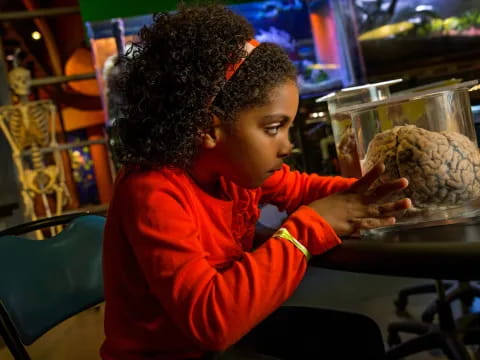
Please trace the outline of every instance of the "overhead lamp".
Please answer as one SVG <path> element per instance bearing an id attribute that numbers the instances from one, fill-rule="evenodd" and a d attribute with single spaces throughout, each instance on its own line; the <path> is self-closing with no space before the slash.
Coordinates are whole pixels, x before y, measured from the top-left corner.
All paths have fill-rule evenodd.
<path id="1" fill-rule="evenodd" d="M 40 40 L 42 37 L 41 33 L 38 31 L 34 31 L 31 33 L 31 37 L 35 40 Z"/>

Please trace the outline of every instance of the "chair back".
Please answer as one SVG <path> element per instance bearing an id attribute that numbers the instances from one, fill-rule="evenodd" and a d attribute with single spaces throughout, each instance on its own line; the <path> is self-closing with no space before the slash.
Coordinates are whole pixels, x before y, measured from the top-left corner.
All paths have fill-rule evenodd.
<path id="1" fill-rule="evenodd" d="M 54 326 L 76 314 L 103 301 L 102 246 L 105 217 L 90 215 L 76 218 L 59 235 L 43 240 L 33 240 L 22 237 L 10 235 L 0 236 L 0 305 L 3 314 L 9 316 L 1 321 L 10 321 L 23 344 L 29 345 Z"/>

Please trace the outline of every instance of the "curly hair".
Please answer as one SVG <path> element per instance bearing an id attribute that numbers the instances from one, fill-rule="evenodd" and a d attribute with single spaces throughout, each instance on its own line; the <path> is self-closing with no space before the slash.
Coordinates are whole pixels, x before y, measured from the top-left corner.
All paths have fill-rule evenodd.
<path id="1" fill-rule="evenodd" d="M 296 70 L 282 49 L 275 45 L 264 43 L 255 49 L 230 80 L 225 81 L 226 69 L 246 56 L 244 43 L 253 37 L 253 29 L 245 19 L 222 6 L 210 5 L 201 7 L 183 7 L 174 13 L 161 13 L 154 15 L 153 24 L 142 28 L 139 34 L 139 41 L 133 45 L 131 52 L 117 60 L 119 73 L 114 82 L 114 89 L 124 101 L 119 108 L 120 115 L 113 124 L 113 150 L 120 163 L 153 166 L 167 166 L 188 168 L 198 151 L 200 144 L 200 134 L 211 129 L 214 113 L 223 121 L 232 123 L 240 110 L 269 102 L 269 90 L 289 79 L 296 80 Z"/>

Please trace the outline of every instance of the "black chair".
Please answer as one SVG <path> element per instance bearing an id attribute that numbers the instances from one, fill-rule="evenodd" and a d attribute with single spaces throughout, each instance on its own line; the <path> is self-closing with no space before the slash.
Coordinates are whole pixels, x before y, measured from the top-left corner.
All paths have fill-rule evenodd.
<path id="1" fill-rule="evenodd" d="M 72 214 L 38 221 L 14 227 L 0 232 L 0 334 L 15 360 L 29 360 L 30 358 L 25 346 L 33 343 L 41 336 L 56 325 L 76 314 L 103 302 L 102 253 L 102 243 L 105 218 L 93 215 L 83 216 Z M 62 232 L 55 236 L 44 240 L 33 240 L 16 235 L 46 227 L 70 223 Z"/>
<path id="2" fill-rule="evenodd" d="M 406 297 L 412 294 L 426 293 L 436 290 L 437 297 L 433 303 L 429 305 L 422 315 L 422 321 L 408 320 L 391 323 L 388 328 L 388 341 L 390 348 L 387 352 L 386 359 L 397 359 L 423 351 L 437 349 L 441 349 L 449 359 L 460 360 L 480 359 L 480 354 L 474 355 L 470 353 L 465 345 L 480 345 L 480 314 L 473 314 L 467 311 L 467 304 L 471 304 L 472 300 L 476 295 L 477 288 L 475 283 L 463 282 L 446 282 L 436 279 L 434 287 L 427 285 L 405 289 L 399 295 L 396 304 L 398 310 L 404 311 L 407 303 Z M 464 310 L 461 316 L 455 320 L 452 310 L 451 305 L 456 298 L 462 300 Z M 416 336 L 402 343 L 399 333 L 410 333 Z M 438 318 L 438 323 L 433 323 L 435 314 Z"/>
<path id="3" fill-rule="evenodd" d="M 460 300 L 463 315 L 468 314 L 475 298 L 480 297 L 480 281 L 447 281 L 443 280 L 442 282 L 445 289 L 445 301 L 450 304 L 456 300 Z M 406 310 L 408 303 L 408 297 L 412 295 L 416 295 L 434 293 L 436 292 L 436 285 L 433 281 L 432 283 L 413 286 L 404 288 L 399 292 L 395 301 L 396 310 L 399 315 L 404 315 L 409 313 Z M 421 315 L 422 321 L 431 323 L 438 311 L 437 308 L 437 303 L 434 299 L 426 308 Z"/>

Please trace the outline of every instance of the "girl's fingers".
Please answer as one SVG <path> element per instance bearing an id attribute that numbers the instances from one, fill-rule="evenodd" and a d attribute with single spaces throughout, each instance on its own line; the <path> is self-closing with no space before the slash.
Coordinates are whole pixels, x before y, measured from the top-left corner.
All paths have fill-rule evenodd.
<path id="1" fill-rule="evenodd" d="M 410 199 L 409 198 L 405 198 L 394 202 L 387 203 L 377 206 L 378 207 L 378 211 L 382 217 L 389 216 L 390 216 L 400 211 L 408 209 L 412 207 L 412 203 Z"/>
<path id="2" fill-rule="evenodd" d="M 363 213 L 349 222 L 352 224 L 352 231 L 354 232 L 363 229 L 371 229 L 395 224 L 396 220 L 394 215 L 401 211 L 412 207 L 411 199 L 405 198 L 400 200 L 379 205 L 369 205 L 364 208 Z"/>
<path id="3" fill-rule="evenodd" d="M 356 219 L 351 221 L 353 226 L 355 230 L 368 229 L 373 229 L 375 228 L 387 226 L 395 224 L 396 221 L 395 217 L 381 217 L 379 218 L 368 218 Z"/>
<path id="4" fill-rule="evenodd" d="M 350 187 L 350 192 L 359 193 L 365 193 L 370 187 L 380 176 L 385 170 L 385 165 L 382 163 L 377 163 L 374 167 L 358 180 Z"/>
<path id="5" fill-rule="evenodd" d="M 400 200 L 383 204 L 377 205 L 378 204 L 373 204 L 365 206 L 362 215 L 358 211 L 355 217 L 360 218 L 366 217 L 370 218 L 387 217 L 392 216 L 401 211 L 412 207 L 412 203 L 410 199 L 406 198 Z"/>
<path id="6" fill-rule="evenodd" d="M 405 189 L 408 185 L 408 180 L 405 178 L 400 178 L 380 185 L 375 188 L 367 195 L 368 199 L 372 202 L 376 202 L 381 199 L 395 192 Z"/>

